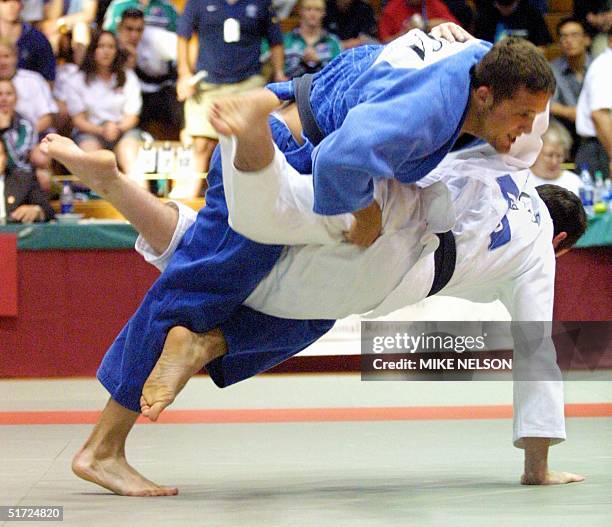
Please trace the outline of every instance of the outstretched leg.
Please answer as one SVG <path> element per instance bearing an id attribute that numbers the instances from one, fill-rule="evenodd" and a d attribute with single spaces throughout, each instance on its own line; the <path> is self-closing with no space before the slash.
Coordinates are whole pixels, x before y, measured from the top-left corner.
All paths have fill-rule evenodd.
<path id="1" fill-rule="evenodd" d="M 237 169 L 243 171 L 257 171 L 263 169 L 272 162 L 274 155 L 274 144 L 268 120 L 270 113 L 280 106 L 280 101 L 272 91 L 262 88 L 241 95 L 226 97 L 215 101 L 211 109 L 210 122 L 219 134 L 237 137 L 237 146 L 234 164 Z"/>
<path id="2" fill-rule="evenodd" d="M 127 461 L 125 451 L 125 445 L 127 437 L 139 414 L 126 409 L 110 398 L 90 436 L 72 461 L 72 470 L 79 477 L 103 487 L 117 494 L 127 496 L 167 496 L 179 494 L 177 488 L 157 485 L 140 474 Z"/>
<path id="3" fill-rule="evenodd" d="M 41 150 L 64 165 L 74 175 L 113 205 L 122 214 L 159 254 L 163 253 L 171 241 L 178 219 L 178 212 L 172 207 L 165 206 L 162 202 L 136 183 L 119 172 L 115 155 L 109 150 L 99 150 L 92 152 L 85 152 L 70 139 L 56 134 L 48 134 L 41 143 Z"/>

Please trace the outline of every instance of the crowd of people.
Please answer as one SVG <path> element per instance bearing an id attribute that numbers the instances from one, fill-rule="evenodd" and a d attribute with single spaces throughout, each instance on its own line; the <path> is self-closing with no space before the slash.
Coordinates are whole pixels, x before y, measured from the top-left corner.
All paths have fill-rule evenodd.
<path id="1" fill-rule="evenodd" d="M 3 174 L 7 180 L 18 174 L 30 173 L 40 209 L 35 216 L 14 213 L 22 203 L 9 203 L 4 184 L 4 213 L 9 221 L 49 220 L 54 215 L 45 198 L 51 190 L 52 163 L 39 147 L 41 139 L 52 130 L 70 137 L 85 151 L 111 149 L 117 154 L 120 170 L 147 187 L 137 160 L 145 131 L 160 140 L 179 140 L 192 145 L 194 178 L 180 183 L 176 197 L 192 197 L 202 194 L 202 181 L 198 174 L 207 172 L 218 137 L 207 116 L 218 98 L 275 82 L 318 72 L 345 49 L 377 42 L 386 43 L 414 28 L 428 29 L 444 22 L 456 22 L 482 39 L 494 42 L 510 35 L 526 38 L 544 51 L 556 40 L 559 55 L 551 61 L 558 87 L 550 107 L 552 127 L 544 138 L 545 146 L 533 169 L 535 177 L 578 191 L 579 177 L 560 168 L 566 160 L 609 178 L 612 147 L 611 101 L 612 53 L 609 47 L 612 12 L 608 0 L 576 1 L 574 12 L 558 23 L 554 40 L 544 19 L 546 0 L 383 0 L 376 8 L 362 0 L 186 0 L 179 14 L 175 5 L 167 0 L 0 0 L 0 132 L 6 159 Z M 280 19 L 290 17 L 296 27 L 282 34 Z"/>

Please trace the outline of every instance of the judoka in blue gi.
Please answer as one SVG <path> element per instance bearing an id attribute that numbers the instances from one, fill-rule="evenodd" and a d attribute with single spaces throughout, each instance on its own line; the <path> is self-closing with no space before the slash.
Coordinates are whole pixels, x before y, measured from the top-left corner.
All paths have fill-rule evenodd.
<path id="1" fill-rule="evenodd" d="M 544 59 L 527 43 L 510 40 L 491 49 L 489 44 L 473 40 L 464 44 L 444 42 L 419 32 L 413 32 L 385 47 L 364 47 L 345 53 L 312 79 L 312 87 L 306 85 L 306 101 L 311 103 L 312 114 L 308 117 L 308 104 L 301 104 L 301 112 L 291 107 L 282 114 L 294 135 L 278 120 L 271 120 L 273 139 L 295 169 L 305 174 L 313 170 L 315 212 L 329 214 L 354 211 L 357 220 L 348 237 L 360 243 L 359 213 L 372 208 L 373 177 L 393 177 L 404 183 L 417 181 L 435 167 L 463 133 L 487 140 L 500 152 L 508 151 L 516 138 L 530 130 L 535 114 L 543 110 L 554 89 L 554 79 Z M 276 319 L 251 310 L 241 304 L 279 259 L 283 246 L 257 244 L 230 229 L 218 154 L 214 154 L 206 207 L 200 211 L 197 221 L 182 238 L 167 269 L 147 295 L 141 307 L 125 327 L 103 360 L 98 377 L 112 396 L 99 425 L 121 422 L 109 435 L 119 438 L 128 432 L 138 413 L 143 385 L 156 364 L 164 363 L 164 354 L 159 359 L 169 329 L 179 325 L 209 337 L 207 368 L 217 384 L 224 387 L 268 368 L 303 349 L 331 328 L 333 321 Z M 165 494 L 174 491 L 146 483 L 124 460 L 119 483 L 96 482 L 118 493 Z M 258 350 L 265 341 L 270 357 L 252 364 L 243 359 L 250 349 Z M 270 86 L 281 100 L 296 95 L 291 84 Z M 312 138 L 318 132 L 324 137 L 315 148 Z M 243 354 L 239 364 L 232 360 L 235 349 Z M 130 425 L 124 419 L 126 410 L 134 414 Z M 90 442 L 98 437 L 94 429 Z M 347 180 L 352 170 L 356 178 Z M 96 477 L 80 474 L 88 480 Z"/>

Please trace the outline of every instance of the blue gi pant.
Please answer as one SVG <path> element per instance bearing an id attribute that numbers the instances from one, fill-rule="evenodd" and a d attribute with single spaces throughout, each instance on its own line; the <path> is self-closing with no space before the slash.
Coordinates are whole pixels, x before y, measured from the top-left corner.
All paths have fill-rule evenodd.
<path id="1" fill-rule="evenodd" d="M 282 246 L 255 243 L 234 231 L 228 226 L 228 211 L 224 194 L 220 151 L 217 147 L 211 160 L 205 208 L 201 209 L 194 224 L 185 234 L 168 267 L 152 286 L 137 311 L 122 330 L 106 354 L 96 375 L 116 402 L 131 410 L 139 412 L 142 387 L 160 356 L 167 333 L 174 326 L 181 325 L 201 334 L 219 326 L 227 342 L 228 353 L 206 367 L 214 382 L 222 388 L 270 368 L 302 350 L 331 329 L 334 320 L 295 320 L 270 317 L 241 305 L 273 267 L 281 254 Z M 310 172 L 311 144 L 298 145 L 284 125 L 272 117 L 270 123 L 274 140 L 291 164 L 302 173 Z"/>

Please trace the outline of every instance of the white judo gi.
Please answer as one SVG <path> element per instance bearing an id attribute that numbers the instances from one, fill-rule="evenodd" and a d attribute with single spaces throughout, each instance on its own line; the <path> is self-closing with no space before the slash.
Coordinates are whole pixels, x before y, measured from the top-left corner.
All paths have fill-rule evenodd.
<path id="1" fill-rule="evenodd" d="M 248 307 L 273 316 L 300 319 L 323 318 L 335 319 L 358 313 L 373 317 L 382 316 L 427 297 L 434 277 L 433 254 L 438 245 L 437 233 L 451 229 L 456 239 L 457 263 L 452 278 L 439 294 L 483 302 L 500 299 L 516 321 L 552 321 L 555 257 L 552 244 L 553 226 L 548 210 L 533 187 L 528 184 L 529 171 L 523 167 L 527 162 L 499 155 L 488 144 L 448 156 L 439 168 L 419 184 L 406 185 L 393 180 L 377 180 L 375 186 L 375 195 L 383 210 L 383 233 L 370 248 L 364 249 L 343 242 L 343 233 L 352 223 L 352 215 L 321 216 L 312 212 L 313 194 L 311 177 L 294 172 L 277 149 L 272 164 L 257 173 L 244 173 L 233 168 L 234 145 L 232 139 L 222 138 L 224 181 L 232 227 L 243 235 L 264 243 L 281 243 L 287 245 L 278 263 L 245 302 Z M 528 381 L 514 381 L 514 445 L 521 447 L 523 437 L 549 437 L 556 443 L 565 439 L 562 381 Z M 179 223 L 169 248 L 161 255 L 156 255 L 141 237 L 137 242 L 137 250 L 163 271 L 182 235 L 195 219 L 195 212 L 179 204 Z M 539 351 L 551 370 L 558 372 L 553 344 L 547 344 Z"/>

